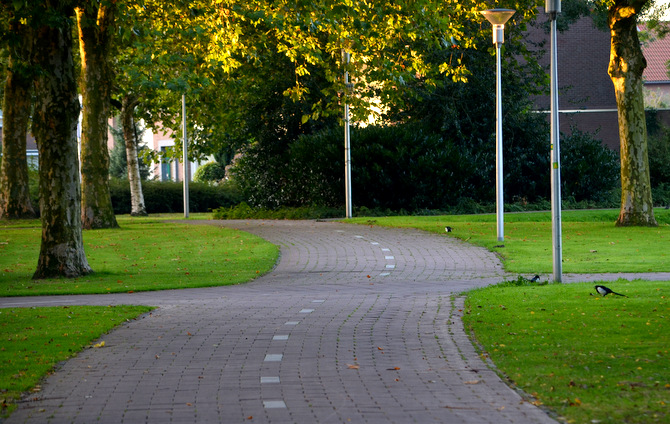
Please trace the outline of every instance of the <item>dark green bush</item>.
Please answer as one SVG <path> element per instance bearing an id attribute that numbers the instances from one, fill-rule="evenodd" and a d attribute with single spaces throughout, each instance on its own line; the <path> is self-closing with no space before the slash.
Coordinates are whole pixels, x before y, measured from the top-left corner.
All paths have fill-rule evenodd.
<path id="1" fill-rule="evenodd" d="M 492 212 L 492 206 L 495 202 L 495 141 L 464 144 L 433 133 L 426 133 L 419 124 L 402 124 L 391 126 L 372 126 L 351 129 L 352 155 L 353 204 L 358 207 L 399 211 L 438 210 L 468 213 Z M 246 199 L 252 207 L 272 209 L 284 206 L 295 207 L 315 204 L 340 208 L 344 203 L 344 156 L 342 127 L 336 127 L 311 135 L 303 135 L 283 149 L 270 145 L 249 147 L 234 169 L 234 177 L 241 185 Z M 527 210 L 530 204 L 548 204 L 550 189 L 549 143 L 547 127 L 543 117 L 537 114 L 528 114 L 524 117 L 510 118 L 510 129 L 504 142 L 504 187 L 506 210 Z M 606 203 L 612 199 L 612 191 L 618 187 L 618 160 L 616 154 L 591 135 L 576 130 L 569 136 L 562 136 L 562 198 L 572 205 Z"/>
<path id="2" fill-rule="evenodd" d="M 577 202 L 588 201 L 599 203 L 604 202 L 611 198 L 611 192 L 620 186 L 620 162 L 617 153 L 605 146 L 591 134 L 572 128 L 571 136 L 561 135 L 561 190 L 563 198 Z"/>
<path id="3" fill-rule="evenodd" d="M 179 182 L 142 181 L 142 187 L 147 213 L 166 213 L 183 212 L 183 184 Z M 189 211 L 194 212 L 208 212 L 217 208 L 229 206 L 239 203 L 241 199 L 237 190 L 231 185 L 223 185 L 217 186 L 201 183 L 190 183 L 189 188 Z M 110 192 L 115 214 L 128 214 L 131 210 L 130 192 L 128 180 L 112 179 L 110 183 Z"/>
<path id="4" fill-rule="evenodd" d="M 222 207 L 213 211 L 213 219 L 310 219 L 341 218 L 344 216 L 344 210 L 317 206 L 290 208 L 284 207 L 275 209 L 255 208 L 250 207 L 245 201 L 237 205 L 229 207 Z"/>

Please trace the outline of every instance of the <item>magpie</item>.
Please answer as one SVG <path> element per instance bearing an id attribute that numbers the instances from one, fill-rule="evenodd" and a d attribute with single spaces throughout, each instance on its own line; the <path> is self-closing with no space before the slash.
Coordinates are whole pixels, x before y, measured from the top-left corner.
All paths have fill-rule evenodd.
<path id="1" fill-rule="evenodd" d="M 538 282 L 540 280 L 540 276 L 536 274 L 533 278 L 528 281 L 532 282 Z"/>
<path id="2" fill-rule="evenodd" d="M 596 285 L 595 288 L 596 291 L 603 296 L 605 296 L 608 294 L 614 294 L 620 296 L 626 297 L 628 296 L 618 293 L 617 293 L 608 288 L 608 287 L 600 285 Z"/>
<path id="3" fill-rule="evenodd" d="M 449 226 L 446 226 L 445 228 L 445 232 L 452 232 L 453 230 L 453 228 Z"/>

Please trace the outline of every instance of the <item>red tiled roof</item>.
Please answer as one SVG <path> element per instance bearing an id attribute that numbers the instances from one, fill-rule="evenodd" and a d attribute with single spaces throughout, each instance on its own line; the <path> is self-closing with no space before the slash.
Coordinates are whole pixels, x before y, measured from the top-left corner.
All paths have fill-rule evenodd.
<path id="1" fill-rule="evenodd" d="M 643 44 L 642 49 L 647 62 L 647 67 L 644 72 L 643 76 L 646 82 L 670 82 L 670 76 L 668 75 L 668 71 L 667 63 L 670 59 L 670 35 L 668 35 L 663 38 L 654 40 Z"/>

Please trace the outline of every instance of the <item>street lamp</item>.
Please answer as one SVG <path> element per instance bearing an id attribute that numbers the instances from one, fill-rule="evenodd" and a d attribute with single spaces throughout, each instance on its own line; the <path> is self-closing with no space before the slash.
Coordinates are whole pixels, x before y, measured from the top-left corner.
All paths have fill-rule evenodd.
<path id="1" fill-rule="evenodd" d="M 493 43 L 496 44 L 496 146 L 496 192 L 497 214 L 497 237 L 498 241 L 504 241 L 504 221 L 503 217 L 504 211 L 503 188 L 502 138 L 502 103 L 501 80 L 501 46 L 504 42 L 504 25 L 512 16 L 516 11 L 512 9 L 490 9 L 480 12 L 493 26 Z"/>
<path id="2" fill-rule="evenodd" d="M 351 169 L 351 151 L 350 128 L 350 122 L 349 105 L 345 100 L 344 109 L 344 128 L 345 158 L 345 214 L 346 218 L 352 218 L 352 192 Z M 347 92 L 347 95 L 350 94 L 349 74 L 345 67 L 350 63 L 350 53 L 342 49 L 342 58 L 343 66 L 345 66 L 344 77 L 344 81 Z"/>
<path id="3" fill-rule="evenodd" d="M 551 49 L 550 74 L 551 118 L 551 156 L 550 160 L 551 164 L 551 181 L 552 239 L 553 277 L 555 282 L 562 282 L 562 247 L 561 224 L 561 210 L 560 141 L 559 137 L 560 133 L 558 113 L 559 113 L 557 70 L 557 29 L 556 22 L 557 14 L 561 12 L 561 4 L 560 0 L 545 0 L 545 13 L 550 14 L 551 24 Z"/>

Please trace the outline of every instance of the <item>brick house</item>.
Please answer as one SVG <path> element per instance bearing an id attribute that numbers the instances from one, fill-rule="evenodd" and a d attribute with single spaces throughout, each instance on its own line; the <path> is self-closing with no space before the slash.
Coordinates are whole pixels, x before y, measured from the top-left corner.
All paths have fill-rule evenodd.
<path id="1" fill-rule="evenodd" d="M 619 150 L 618 120 L 616 100 L 613 85 L 608 74 L 611 36 L 609 32 L 596 28 L 591 17 L 584 17 L 571 25 L 567 31 L 557 33 L 557 51 L 559 95 L 559 122 L 561 132 L 569 134 L 572 127 L 591 133 L 598 132 L 597 136 L 606 145 L 614 150 Z M 646 90 L 657 90 L 670 96 L 670 82 L 667 73 L 666 63 L 670 58 L 670 36 L 664 39 L 651 41 L 643 46 L 643 51 L 649 64 L 644 74 Z M 543 48 L 550 49 L 549 35 L 541 25 L 544 18 L 540 17 L 538 25 L 529 29 L 527 36 L 531 42 L 546 41 Z M 550 99 L 548 95 L 535 97 L 534 102 L 538 110 L 548 113 L 550 106 Z M 670 127 L 670 109 L 659 109 L 657 116 L 664 123 Z M 548 70 L 550 57 L 547 53 L 540 63 Z"/>

